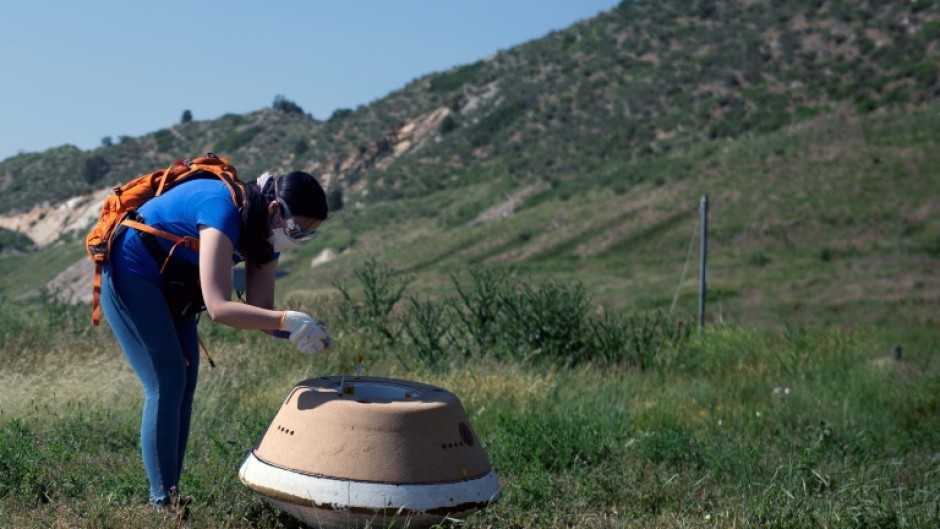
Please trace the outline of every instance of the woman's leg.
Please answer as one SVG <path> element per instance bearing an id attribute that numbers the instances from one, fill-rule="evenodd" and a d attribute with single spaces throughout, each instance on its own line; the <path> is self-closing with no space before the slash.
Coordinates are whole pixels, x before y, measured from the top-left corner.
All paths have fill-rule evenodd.
<path id="1" fill-rule="evenodd" d="M 200 360 L 196 321 L 194 315 L 176 319 L 176 330 L 180 346 L 189 364 L 186 373 L 186 382 L 183 392 L 183 397 L 180 408 L 180 414 L 177 459 L 177 477 L 182 476 L 182 468 L 189 436 L 194 393 L 197 385 Z"/>
<path id="2" fill-rule="evenodd" d="M 149 281 L 132 276 L 115 275 L 106 267 L 102 283 L 102 308 L 129 362 L 142 382 L 145 396 L 141 424 L 141 442 L 143 458 L 151 488 L 150 497 L 152 501 L 165 501 L 169 490 L 178 485 L 180 466 L 181 443 L 185 443 L 185 438 L 181 438 L 183 415 L 187 426 L 185 431 L 188 436 L 189 408 L 192 402 L 192 389 L 189 385 L 195 386 L 197 363 L 193 361 L 188 369 L 185 363 L 181 337 L 177 333 L 177 326 L 167 308 L 159 286 Z"/>

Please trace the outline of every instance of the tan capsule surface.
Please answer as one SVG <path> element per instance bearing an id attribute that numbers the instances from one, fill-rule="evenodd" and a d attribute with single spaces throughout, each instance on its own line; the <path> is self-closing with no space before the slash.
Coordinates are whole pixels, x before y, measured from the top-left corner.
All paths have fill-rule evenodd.
<path id="1" fill-rule="evenodd" d="M 460 481 L 481 477 L 490 472 L 490 466 L 461 404 L 455 395 L 441 388 L 417 382 L 377 377 L 333 377 L 308 378 L 293 388 L 254 450 L 255 456 L 272 465 L 305 474 L 369 482 L 410 484 Z"/>

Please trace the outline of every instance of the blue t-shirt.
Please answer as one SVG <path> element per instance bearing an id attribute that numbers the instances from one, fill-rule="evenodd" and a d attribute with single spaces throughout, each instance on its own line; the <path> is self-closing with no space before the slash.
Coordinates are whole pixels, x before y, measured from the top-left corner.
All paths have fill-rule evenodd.
<path id="1" fill-rule="evenodd" d="M 147 201 L 139 210 L 146 224 L 178 236 L 199 237 L 199 226 L 207 226 L 220 230 L 229 238 L 235 248 L 233 256 L 233 265 L 245 260 L 238 247 L 241 230 L 241 215 L 231 197 L 229 190 L 224 183 L 216 179 L 198 179 L 182 183 L 159 196 Z M 160 265 L 147 250 L 136 229 L 129 228 L 113 240 L 110 260 L 113 269 L 123 274 L 133 275 L 160 283 Z M 172 259 L 181 259 L 198 266 L 198 253 L 187 249 L 180 245 L 174 251 Z M 168 252 L 173 242 L 156 236 L 157 240 Z"/>

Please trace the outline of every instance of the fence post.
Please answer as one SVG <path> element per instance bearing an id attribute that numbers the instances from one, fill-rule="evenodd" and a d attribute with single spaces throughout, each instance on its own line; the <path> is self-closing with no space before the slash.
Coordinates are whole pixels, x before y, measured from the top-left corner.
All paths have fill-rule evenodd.
<path id="1" fill-rule="evenodd" d="M 700 218 L 701 234 L 700 239 L 701 243 L 700 248 L 700 269 L 699 292 L 698 321 L 698 335 L 702 335 L 704 327 L 705 299 L 707 287 L 706 282 L 707 244 L 708 197 L 707 194 L 701 196 L 700 205 Z"/>

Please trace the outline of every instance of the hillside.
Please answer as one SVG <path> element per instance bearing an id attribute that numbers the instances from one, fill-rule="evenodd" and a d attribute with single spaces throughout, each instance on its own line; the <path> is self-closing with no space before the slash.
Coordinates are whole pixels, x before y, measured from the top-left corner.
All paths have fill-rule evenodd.
<path id="1" fill-rule="evenodd" d="M 231 157 L 247 180 L 267 169 L 301 168 L 314 172 L 347 207 L 331 221 L 322 243 L 286 259 L 285 289 L 322 288 L 349 275 L 350 268 L 373 256 L 417 278 L 413 287 L 432 296 L 469 265 L 504 267 L 522 274 L 582 281 L 602 304 L 614 307 L 669 307 L 678 292 L 678 310 L 692 310 L 694 261 L 680 286 L 701 193 L 708 193 L 713 204 L 710 297 L 722 320 L 765 323 L 794 318 L 818 321 L 879 321 L 935 315 L 940 288 L 935 273 L 940 256 L 937 105 L 940 10 L 935 2 L 794 1 L 769 5 L 749 1 L 677 2 L 626 2 L 595 18 L 473 63 L 419 78 L 386 97 L 355 109 L 339 109 L 327 120 L 315 120 L 284 99 L 259 112 L 180 124 L 86 152 L 69 146 L 14 157 L 0 162 L 0 226 L 29 234 L 42 250 L 0 258 L 0 292 L 13 298 L 38 287 L 80 257 L 81 214 L 62 214 L 58 232 L 77 229 L 53 244 L 56 215 L 69 200 L 75 209 L 111 185 L 185 156 L 213 150 Z M 312 269 L 307 263 L 326 246 L 340 257 Z"/>

